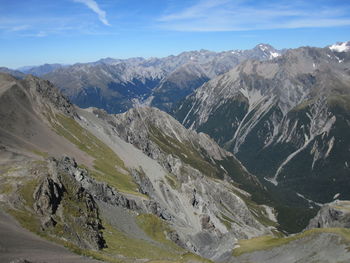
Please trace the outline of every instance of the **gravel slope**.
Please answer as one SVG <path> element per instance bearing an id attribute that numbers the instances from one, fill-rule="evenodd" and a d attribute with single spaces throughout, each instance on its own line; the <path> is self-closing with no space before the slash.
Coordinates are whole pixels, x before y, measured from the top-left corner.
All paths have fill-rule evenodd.
<path id="1" fill-rule="evenodd" d="M 97 263 L 101 261 L 94 260 L 77 255 L 71 252 L 62 246 L 53 243 L 41 238 L 25 229 L 20 226 L 12 217 L 8 215 L 0 208 L 0 262 L 5 263 L 11 262 L 20 259 L 25 259 L 31 262 L 40 262 L 61 263 L 65 262 L 74 263 Z"/>

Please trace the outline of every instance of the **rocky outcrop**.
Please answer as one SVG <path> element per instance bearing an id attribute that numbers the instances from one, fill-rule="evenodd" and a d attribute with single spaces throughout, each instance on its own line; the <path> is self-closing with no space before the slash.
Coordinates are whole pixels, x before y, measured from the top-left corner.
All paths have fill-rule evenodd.
<path id="1" fill-rule="evenodd" d="M 88 173 L 85 169 L 78 168 L 77 165 L 73 159 L 69 159 L 71 163 L 72 174 L 77 181 L 81 184 L 83 188 L 87 190 L 96 200 L 104 202 L 111 205 L 121 207 L 132 210 L 142 212 L 141 205 L 137 203 L 134 199 L 126 197 L 126 196 L 120 193 L 115 189 L 111 187 L 107 184 L 102 182 L 98 182 L 90 177 Z"/>
<path id="2" fill-rule="evenodd" d="M 215 225 L 210 221 L 210 216 L 206 214 L 202 214 L 204 215 L 201 215 L 201 226 L 203 230 L 213 230 L 215 229 Z"/>
<path id="3" fill-rule="evenodd" d="M 131 169 L 131 174 L 137 184 L 138 184 L 140 192 L 148 196 L 154 194 L 155 190 L 150 180 L 142 170 L 140 171 L 139 171 L 135 169 Z"/>
<path id="4" fill-rule="evenodd" d="M 60 112 L 66 115 L 70 116 L 74 116 L 74 112 L 75 112 L 73 104 L 71 104 L 67 98 L 61 94 L 59 90 L 49 81 L 38 78 L 31 75 L 27 75 L 25 79 L 20 82 L 28 92 L 34 103 L 37 108 L 38 112 L 42 111 L 43 112 L 47 111 L 47 108 L 52 104 L 51 110 Z"/>
<path id="5" fill-rule="evenodd" d="M 68 157 L 64 157 L 59 160 L 51 158 L 49 161 L 49 171 L 47 175 L 42 177 L 41 181 L 34 191 L 33 196 L 34 202 L 33 206 L 34 210 L 41 220 L 41 230 L 56 235 L 60 234 L 65 238 L 82 248 L 95 249 L 100 249 L 104 247 L 105 242 L 103 238 L 101 230 L 102 226 L 99 216 L 99 212 L 98 207 L 94 199 L 87 189 L 83 187 L 81 183 L 75 179 L 74 174 L 78 168 L 74 160 Z"/>
<path id="6" fill-rule="evenodd" d="M 350 201 L 345 201 L 337 200 L 333 202 L 326 204 L 322 207 L 318 213 L 315 218 L 311 219 L 307 229 L 318 228 L 330 228 L 334 227 L 345 228 L 350 228 Z"/>
<path id="7" fill-rule="evenodd" d="M 41 183 L 36 189 L 34 193 L 33 197 L 35 201 L 34 205 L 34 209 L 38 214 L 43 215 L 50 215 L 55 214 L 58 207 L 62 199 L 65 190 L 59 180 L 54 180 L 51 178 L 45 178 Z"/>

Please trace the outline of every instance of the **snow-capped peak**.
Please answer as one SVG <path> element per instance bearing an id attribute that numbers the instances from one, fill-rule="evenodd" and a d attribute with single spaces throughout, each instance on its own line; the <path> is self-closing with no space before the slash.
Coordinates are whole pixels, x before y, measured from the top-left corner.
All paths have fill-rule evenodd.
<path id="1" fill-rule="evenodd" d="M 329 47 L 330 50 L 340 52 L 346 52 L 350 50 L 350 41 L 347 42 L 337 43 Z"/>
<path id="2" fill-rule="evenodd" d="M 271 46 L 267 44 L 258 44 L 255 49 L 261 50 L 264 54 L 265 54 L 266 58 L 271 59 L 275 58 L 281 55 L 278 51 L 277 51 Z"/>

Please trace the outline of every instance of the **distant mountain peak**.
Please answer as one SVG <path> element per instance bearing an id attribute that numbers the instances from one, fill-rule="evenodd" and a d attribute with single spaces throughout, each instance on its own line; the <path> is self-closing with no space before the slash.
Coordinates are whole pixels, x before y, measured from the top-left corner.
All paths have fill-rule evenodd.
<path id="1" fill-rule="evenodd" d="M 42 77 L 51 81 L 61 89 L 74 103 L 83 108 L 93 106 L 104 109 L 111 113 L 117 113 L 124 112 L 133 106 L 133 100 L 146 101 L 152 101 L 151 105 L 169 112 L 178 101 L 188 95 L 194 90 L 212 78 L 227 72 L 247 59 L 261 60 L 270 60 L 283 53 L 266 44 L 261 44 L 261 48 L 245 50 L 232 50 L 220 52 L 216 52 L 203 49 L 183 52 L 177 55 L 160 58 L 142 58 L 116 59 L 107 57 L 92 63 L 81 63 L 49 72 Z"/>
<path id="2" fill-rule="evenodd" d="M 267 50 L 274 50 L 276 49 L 272 46 L 268 44 L 264 43 L 261 43 L 257 45 L 253 48 L 255 49 L 259 49 L 264 51 Z"/>
<path id="3" fill-rule="evenodd" d="M 17 70 L 25 74 L 31 74 L 37 76 L 41 76 L 51 72 L 55 70 L 63 68 L 69 65 L 58 64 L 58 63 L 51 64 L 45 63 L 45 64 L 37 66 L 22 67 Z"/>
<path id="4" fill-rule="evenodd" d="M 281 55 L 281 51 L 276 50 L 274 47 L 268 44 L 262 43 L 261 43 L 257 45 L 252 49 L 258 52 L 263 52 L 265 55 L 267 59 L 272 59 L 277 57 Z"/>

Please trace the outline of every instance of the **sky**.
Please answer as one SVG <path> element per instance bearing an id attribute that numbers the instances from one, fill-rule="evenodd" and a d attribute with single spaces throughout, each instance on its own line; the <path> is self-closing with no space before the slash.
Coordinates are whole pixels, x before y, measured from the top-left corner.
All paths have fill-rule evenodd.
<path id="1" fill-rule="evenodd" d="M 337 42 L 350 40 L 350 0 L 191 0 L 0 0 L 0 65 L 11 68 L 48 63 L 72 64 L 78 62 L 90 62 L 107 57 L 118 58 L 141 57 L 161 57 L 178 54 L 184 51 L 204 49 L 216 51 L 239 49 L 249 49 L 260 43 L 267 43 L 277 48 L 295 48 L 301 46 L 312 46 L 323 47 Z"/>

